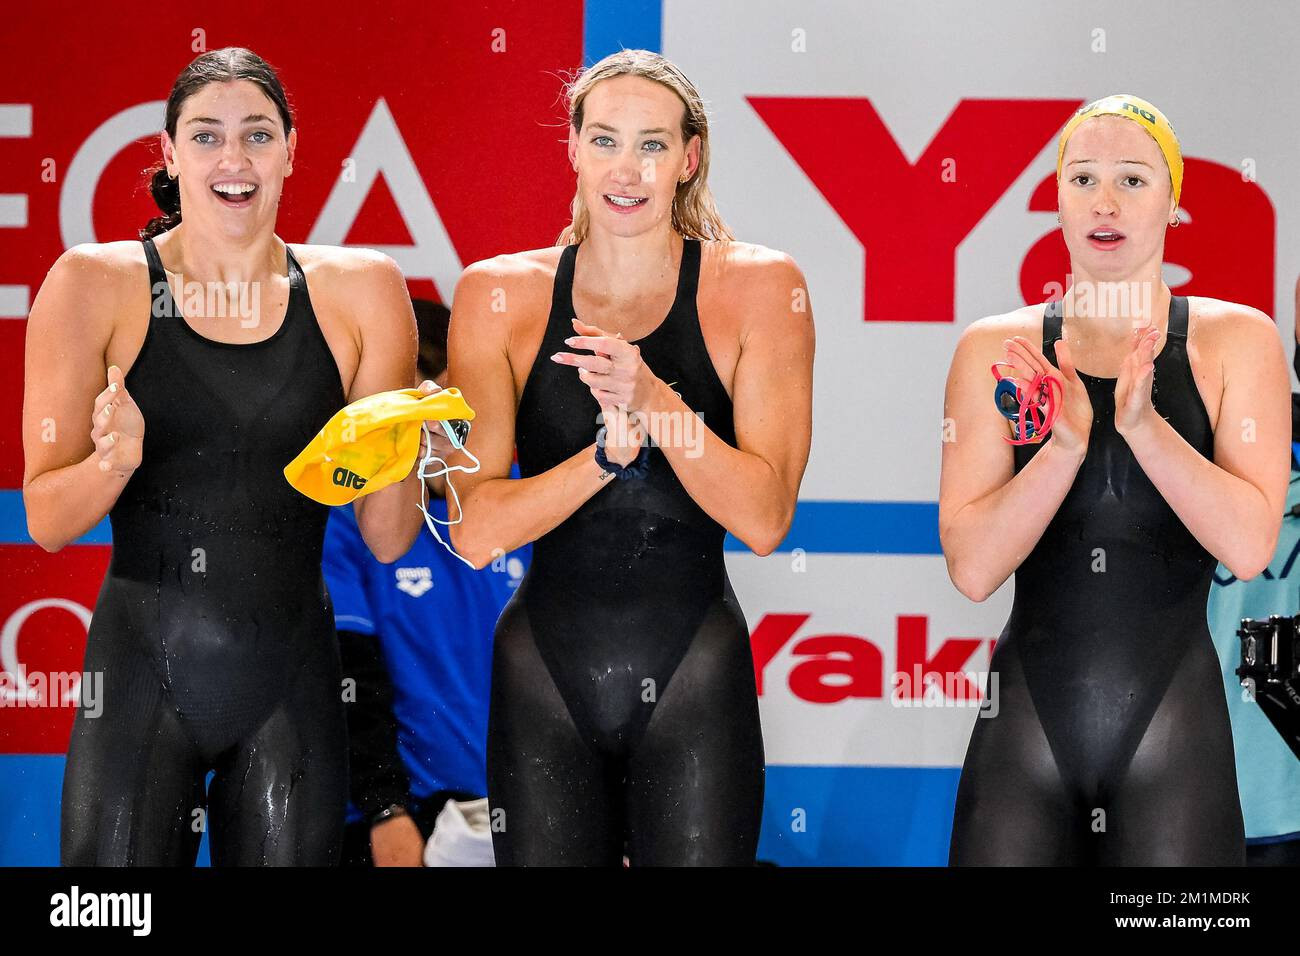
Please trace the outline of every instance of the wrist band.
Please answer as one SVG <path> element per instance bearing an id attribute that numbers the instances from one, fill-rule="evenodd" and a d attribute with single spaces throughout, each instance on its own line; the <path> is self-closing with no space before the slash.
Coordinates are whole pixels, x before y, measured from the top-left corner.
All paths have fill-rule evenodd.
<path id="1" fill-rule="evenodd" d="M 403 816 L 409 816 L 409 812 L 405 806 L 400 804 L 393 804 L 371 816 L 370 821 L 370 826 L 374 826 L 380 823 Z"/>
<path id="2" fill-rule="evenodd" d="M 623 466 L 610 462 L 606 457 L 603 439 L 603 435 L 599 435 L 597 441 L 595 452 L 595 459 L 602 469 L 615 475 L 618 479 L 623 480 L 644 478 L 648 472 L 649 464 L 649 450 L 648 445 L 642 445 L 636 459 L 627 465 Z"/>

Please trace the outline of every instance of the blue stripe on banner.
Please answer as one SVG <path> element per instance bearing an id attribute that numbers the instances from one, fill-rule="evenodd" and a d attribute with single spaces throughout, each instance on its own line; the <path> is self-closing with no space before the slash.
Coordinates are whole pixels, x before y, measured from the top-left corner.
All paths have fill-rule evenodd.
<path id="1" fill-rule="evenodd" d="M 764 811 L 758 858 L 787 866 L 816 865 L 945 865 L 959 770 L 955 768 L 772 766 L 767 767 Z M 58 866 L 61 790 L 65 759 L 62 755 L 0 755 L 0 866 Z M 207 833 L 200 846 L 199 865 L 208 865 Z"/>
<path id="2" fill-rule="evenodd" d="M 786 866 L 946 866 L 960 768 L 930 768 L 830 766 L 768 766 L 766 772 L 764 813 L 757 858 Z"/>
<path id="3" fill-rule="evenodd" d="M 604 57 L 621 49 L 642 49 L 661 52 L 662 36 L 662 5 L 660 0 L 588 0 L 584 5 L 584 65 L 591 65 Z"/>
<path id="4" fill-rule="evenodd" d="M 941 555 L 938 527 L 938 504 L 931 502 L 884 502 L 798 501 L 790 531 L 777 549 L 780 553 L 798 549 L 815 553 Z M 748 547 L 728 533 L 724 546 L 727 551 L 749 551 Z"/>
<path id="5" fill-rule="evenodd" d="M 0 544 L 34 544 L 28 534 L 24 505 L 21 489 L 0 490 Z M 111 530 L 109 521 L 107 517 L 87 533 L 73 542 L 75 544 L 111 544 Z"/>
<path id="6" fill-rule="evenodd" d="M 799 501 L 790 531 L 777 550 L 785 553 L 799 549 L 811 553 L 937 555 L 941 553 L 937 524 L 938 505 L 931 502 L 877 502 Z M 21 490 L 0 490 L 0 544 L 32 544 L 27 531 Z M 87 534 L 76 540 L 76 544 L 112 544 L 109 521 L 105 519 Z M 746 553 L 748 547 L 731 535 L 726 535 L 725 550 Z"/>
<path id="7" fill-rule="evenodd" d="M 62 784 L 66 759 L 63 755 L 0 754 L 0 847 L 0 867 L 59 866 L 59 850 Z M 210 866 L 207 829 L 200 840 L 196 866 Z"/>
<path id="8" fill-rule="evenodd" d="M 58 866 L 61 794 L 65 757 L 61 755 L 0 755 L 0 838 L 0 866 Z"/>

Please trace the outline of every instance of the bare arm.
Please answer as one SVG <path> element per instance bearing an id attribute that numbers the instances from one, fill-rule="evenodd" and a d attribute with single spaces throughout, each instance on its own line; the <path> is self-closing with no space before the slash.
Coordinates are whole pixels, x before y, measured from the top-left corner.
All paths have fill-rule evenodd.
<path id="1" fill-rule="evenodd" d="M 120 384 L 116 394 L 108 393 L 106 354 L 120 304 L 117 299 L 121 265 L 103 246 L 81 245 L 65 251 L 50 270 L 31 308 L 26 331 L 23 415 L 24 472 L 23 495 L 29 536 L 46 551 L 55 552 L 93 528 L 110 512 L 135 467 L 118 461 L 106 471 L 100 468 L 101 452 L 115 457 L 111 427 L 98 446 L 92 438 L 93 419 L 109 424 L 114 413 L 102 414 L 110 400 L 125 391 Z M 138 446 L 128 455 L 138 464 Z"/>
<path id="2" fill-rule="evenodd" d="M 810 452 L 812 424 L 812 376 L 815 339 L 813 319 L 803 273 L 788 255 L 761 265 L 748 265 L 744 283 L 738 282 L 739 307 L 749 317 L 734 377 L 733 414 L 737 448 L 724 443 L 662 380 L 656 378 L 649 400 L 636 414 L 668 460 L 684 488 L 707 514 L 760 555 L 768 555 L 778 547 L 791 526 L 799 488 Z M 681 440 L 689 435 L 702 436 L 699 443 Z"/>
<path id="3" fill-rule="evenodd" d="M 991 364 L 1004 356 L 1002 345 L 1010 326 L 985 319 L 968 327 L 959 340 L 946 385 L 938 527 L 949 574 L 956 588 L 973 601 L 982 601 L 997 590 L 1032 551 L 1065 498 L 1086 455 L 1086 447 L 1076 444 L 1091 422 L 1091 405 L 1078 405 L 1078 394 L 1070 386 L 1087 392 L 1068 361 L 1068 348 L 1058 342 L 1058 357 L 1069 373 L 1057 372 L 1066 385 L 1066 403 L 1073 401 L 1074 420 L 1067 419 L 1065 411 L 1042 448 L 1018 474 L 1014 472 L 1013 446 L 1004 440 L 1009 434 L 1007 422 L 994 406 Z"/>
<path id="4" fill-rule="evenodd" d="M 477 568 L 485 567 L 496 554 L 508 552 L 551 531 L 602 488 L 609 475 L 594 460 L 594 424 L 592 444 L 545 473 L 518 481 L 508 478 L 514 447 L 516 402 L 514 381 L 508 354 L 509 328 L 507 316 L 490 308 L 498 289 L 507 289 L 512 309 L 546 308 L 547 303 L 530 302 L 517 278 L 486 262 L 471 265 L 460 278 L 454 298 L 449 330 L 449 383 L 461 389 L 476 415 L 467 445 L 482 465 L 477 472 L 455 478 L 464 519 L 451 527 L 452 544 L 458 552 Z M 449 463 L 470 466 L 469 460 L 459 453 Z"/>
<path id="5" fill-rule="evenodd" d="M 1252 309 L 1231 316 L 1230 334 L 1219 334 L 1218 356 L 1222 364 L 1223 395 L 1214 441 L 1214 461 L 1205 458 L 1150 406 L 1137 425 L 1122 432 L 1144 472 L 1196 539 L 1242 581 L 1253 578 L 1268 565 L 1277 543 L 1288 486 L 1290 417 L 1289 377 L 1282 345 L 1272 320 Z"/>
<path id="6" fill-rule="evenodd" d="M 361 263 L 340 262 L 337 267 L 348 274 L 337 278 L 349 289 L 349 301 L 355 304 L 356 321 L 361 340 L 359 364 L 347 399 L 348 403 L 384 391 L 407 388 L 416 372 L 418 336 L 411 300 L 399 268 L 390 257 L 368 250 L 352 250 L 357 255 L 365 257 Z M 407 553 L 417 537 L 423 520 L 419 509 L 420 481 L 415 467 L 405 479 L 353 502 L 358 526 L 367 545 L 378 561 L 389 564 Z"/>

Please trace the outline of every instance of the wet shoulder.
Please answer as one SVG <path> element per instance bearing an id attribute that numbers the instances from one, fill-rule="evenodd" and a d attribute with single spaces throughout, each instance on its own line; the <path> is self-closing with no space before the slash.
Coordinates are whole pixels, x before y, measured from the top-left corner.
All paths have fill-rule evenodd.
<path id="1" fill-rule="evenodd" d="M 136 239 L 101 243 L 82 243 L 65 250 L 50 268 L 31 310 L 29 333 L 45 331 L 58 336 L 75 334 L 81 340 L 93 340 L 106 346 L 116 334 L 125 332 L 124 338 L 141 339 L 147 325 L 151 301 L 147 262 L 142 243 Z M 110 361 L 118 359 L 115 352 Z"/>
<path id="2" fill-rule="evenodd" d="M 729 296 L 768 295 L 774 290 L 783 290 L 788 295 L 790 289 L 796 286 L 805 286 L 804 275 L 795 259 L 787 253 L 757 244 L 738 241 L 701 240 L 701 287 L 716 286 L 719 293 Z"/>
<path id="3" fill-rule="evenodd" d="M 144 298 L 148 298 L 148 266 L 143 244 L 137 239 L 100 243 L 81 243 L 68 248 L 52 265 L 46 278 L 97 296 L 129 296 L 138 286 L 142 289 Z"/>
<path id="4" fill-rule="evenodd" d="M 508 329 L 540 323 L 544 325 L 549 312 L 557 267 L 564 247 L 554 246 L 501 255 L 473 262 L 463 272 L 457 284 L 453 301 L 453 314 L 456 319 L 477 323 L 504 323 Z"/>
<path id="5" fill-rule="evenodd" d="M 1240 303 L 1200 296 L 1188 296 L 1188 344 L 1197 348 L 1202 358 L 1212 361 L 1237 354 L 1248 354 L 1267 341 L 1279 338 L 1277 327 L 1272 318 L 1262 311 Z"/>
<path id="6" fill-rule="evenodd" d="M 499 255 L 471 263 L 463 272 L 457 288 L 478 291 L 498 287 L 525 295 L 537 295 L 543 290 L 549 295 L 564 245 L 543 248 Z"/>
<path id="7" fill-rule="evenodd" d="M 787 253 L 758 244 L 738 241 L 701 240 L 700 276 L 697 294 L 702 327 L 707 327 L 706 338 L 722 324 L 742 342 L 757 323 L 776 315 L 801 317 L 811 322 L 811 303 L 805 275 L 796 260 Z"/>
<path id="8" fill-rule="evenodd" d="M 404 276 L 393 258 L 376 250 L 363 247 L 344 247 L 294 243 L 288 245 L 301 267 L 307 286 L 311 304 L 319 319 L 323 316 L 328 324 L 340 320 L 350 327 L 366 321 L 372 316 L 389 314 L 390 309 L 375 308 L 379 303 L 396 307 L 409 297 Z"/>
<path id="9" fill-rule="evenodd" d="M 1001 314 L 985 316 L 970 323 L 964 333 L 968 332 L 975 337 L 1000 337 L 999 340 L 1014 335 L 1021 335 L 1041 343 L 1042 326 L 1045 303 L 1036 303 L 1017 308 Z"/>
<path id="10" fill-rule="evenodd" d="M 1258 380 L 1259 370 L 1270 362 L 1289 379 L 1281 335 L 1272 318 L 1260 310 L 1238 303 L 1206 297 L 1188 296 L 1188 330 L 1186 352 L 1196 385 L 1213 427 L 1217 427 L 1225 387 L 1236 377 L 1249 383 L 1252 388 Z"/>
<path id="11" fill-rule="evenodd" d="M 400 269 L 391 256 L 369 248 L 292 243 L 288 245 L 302 269 L 314 302 L 318 299 L 351 296 L 369 286 L 380 285 L 398 280 L 404 282 Z"/>
<path id="12" fill-rule="evenodd" d="M 983 317 L 972 322 L 962 331 L 955 350 L 958 355 L 973 354 L 981 361 L 986 360 L 990 363 L 1004 359 L 1006 351 L 1002 341 L 1015 336 L 1023 336 L 1037 348 L 1042 349 L 1044 303 L 1023 306 L 1005 313 Z"/>

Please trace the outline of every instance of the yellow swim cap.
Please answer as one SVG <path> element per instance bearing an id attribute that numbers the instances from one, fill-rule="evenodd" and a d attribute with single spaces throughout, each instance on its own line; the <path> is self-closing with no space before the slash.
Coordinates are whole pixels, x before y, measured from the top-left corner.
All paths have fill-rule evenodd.
<path id="1" fill-rule="evenodd" d="M 1167 165 L 1175 204 L 1179 200 L 1183 176 L 1183 164 L 1179 143 L 1171 124 L 1162 112 L 1151 103 L 1130 94 L 1116 94 L 1099 99 L 1080 108 L 1065 126 L 1059 138 L 1058 147 L 1057 179 L 1059 184 L 1062 169 L 1064 152 L 1068 139 L 1079 125 L 1086 120 L 1099 115 L 1116 115 L 1135 121 L 1152 136 L 1163 155 Z"/>
<path id="2" fill-rule="evenodd" d="M 405 479 L 414 465 L 419 451 L 421 426 L 425 420 L 471 420 L 476 416 L 457 388 L 446 388 L 428 395 L 415 388 L 381 392 L 359 400 L 338 411 L 295 459 L 284 468 L 285 478 L 297 491 L 320 503 L 336 507 Z"/>

